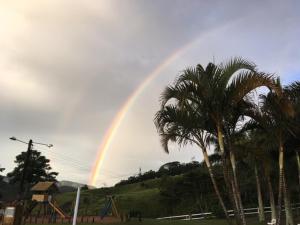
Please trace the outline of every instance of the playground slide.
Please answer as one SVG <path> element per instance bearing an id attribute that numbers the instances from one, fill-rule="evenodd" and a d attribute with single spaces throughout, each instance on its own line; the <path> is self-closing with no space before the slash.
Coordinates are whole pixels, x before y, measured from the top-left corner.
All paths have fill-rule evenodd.
<path id="1" fill-rule="evenodd" d="M 120 216 L 117 208 L 115 203 L 113 199 L 111 200 L 112 204 L 112 211 L 113 215 L 119 218 L 120 218 Z"/>
<path id="2" fill-rule="evenodd" d="M 62 209 L 61 209 L 57 206 L 56 205 L 54 201 L 53 203 L 49 201 L 50 206 L 63 218 L 67 218 L 68 216 L 64 213 Z"/>

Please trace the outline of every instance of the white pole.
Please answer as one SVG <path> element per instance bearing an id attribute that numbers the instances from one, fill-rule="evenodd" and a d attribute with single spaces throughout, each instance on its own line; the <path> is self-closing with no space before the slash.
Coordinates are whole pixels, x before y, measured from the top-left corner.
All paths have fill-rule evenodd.
<path id="1" fill-rule="evenodd" d="M 73 223 L 71 224 L 76 225 L 77 220 L 77 216 L 79 204 L 80 196 L 80 187 L 78 187 L 76 199 L 76 203 L 75 205 L 73 219 Z"/>

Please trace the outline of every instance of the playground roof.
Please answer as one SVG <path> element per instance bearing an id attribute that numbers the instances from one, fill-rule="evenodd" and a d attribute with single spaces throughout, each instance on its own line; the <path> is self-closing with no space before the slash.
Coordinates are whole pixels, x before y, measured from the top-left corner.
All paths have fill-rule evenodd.
<path id="1" fill-rule="evenodd" d="M 46 191 L 53 187 L 56 188 L 58 187 L 56 186 L 55 182 L 39 182 L 30 189 L 33 191 Z"/>

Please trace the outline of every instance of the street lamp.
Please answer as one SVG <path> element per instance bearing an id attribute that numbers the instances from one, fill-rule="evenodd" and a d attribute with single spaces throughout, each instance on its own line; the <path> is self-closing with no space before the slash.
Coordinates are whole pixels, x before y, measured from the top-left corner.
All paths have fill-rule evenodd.
<path id="1" fill-rule="evenodd" d="M 15 141 L 17 141 L 28 145 L 27 149 L 26 156 L 24 164 L 24 167 L 21 180 L 20 183 L 20 187 L 19 191 L 18 200 L 22 200 L 23 199 L 24 189 L 24 184 L 25 180 L 27 177 L 27 169 L 31 153 L 33 145 L 34 144 L 39 145 L 43 145 L 49 148 L 53 147 L 53 145 L 51 144 L 47 144 L 36 142 L 34 142 L 30 139 L 28 143 L 17 138 L 13 136 L 14 137 L 10 137 L 10 140 Z M 16 216 L 14 221 L 14 225 L 18 225 L 21 224 L 23 211 L 23 207 L 21 204 L 20 207 L 18 210 L 16 209 Z M 18 214 L 17 212 L 18 211 Z"/>
<path id="2" fill-rule="evenodd" d="M 48 144 L 37 142 L 33 142 L 32 140 L 32 144 L 41 145 L 45 146 L 49 148 L 53 147 L 53 144 Z M 25 144 L 28 144 L 28 142 L 26 142 L 16 138 L 16 137 L 13 136 L 13 137 L 8 138 L 13 141 L 17 141 Z"/>

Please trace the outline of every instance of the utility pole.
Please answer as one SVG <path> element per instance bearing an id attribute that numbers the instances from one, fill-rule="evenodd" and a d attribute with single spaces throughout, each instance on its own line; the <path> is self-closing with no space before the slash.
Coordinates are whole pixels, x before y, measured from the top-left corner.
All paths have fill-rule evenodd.
<path id="1" fill-rule="evenodd" d="M 11 137 L 10 140 L 17 141 L 28 145 L 27 149 L 22 176 L 20 183 L 19 191 L 18 196 L 18 204 L 16 205 L 15 212 L 14 221 L 13 225 L 21 225 L 24 211 L 25 202 L 26 188 L 24 188 L 25 184 L 24 186 L 26 180 L 28 176 L 28 167 L 30 160 L 33 144 L 42 145 L 46 146 L 49 148 L 53 147 L 53 145 L 51 144 L 46 144 L 42 143 L 34 142 L 30 139 L 28 143 L 24 141 L 20 140 L 15 137 Z"/>
<path id="2" fill-rule="evenodd" d="M 28 166 L 30 159 L 32 149 L 32 145 L 33 141 L 30 139 L 28 143 L 28 145 L 26 155 L 22 176 L 20 183 L 18 198 L 19 203 L 17 204 L 15 213 L 14 224 L 12 225 L 21 225 L 24 211 L 25 201 L 23 201 L 26 194 L 25 190 L 24 189 L 24 184 L 27 177 L 27 172 Z"/>
<path id="3" fill-rule="evenodd" d="M 32 149 L 32 145 L 33 141 L 30 139 L 28 143 L 28 149 L 27 147 L 26 157 L 25 159 L 23 172 L 21 181 L 20 181 L 19 198 L 20 198 L 19 200 L 23 199 L 24 195 L 25 195 L 24 190 L 24 184 L 27 177 L 27 172 L 28 166 L 30 159 Z"/>

